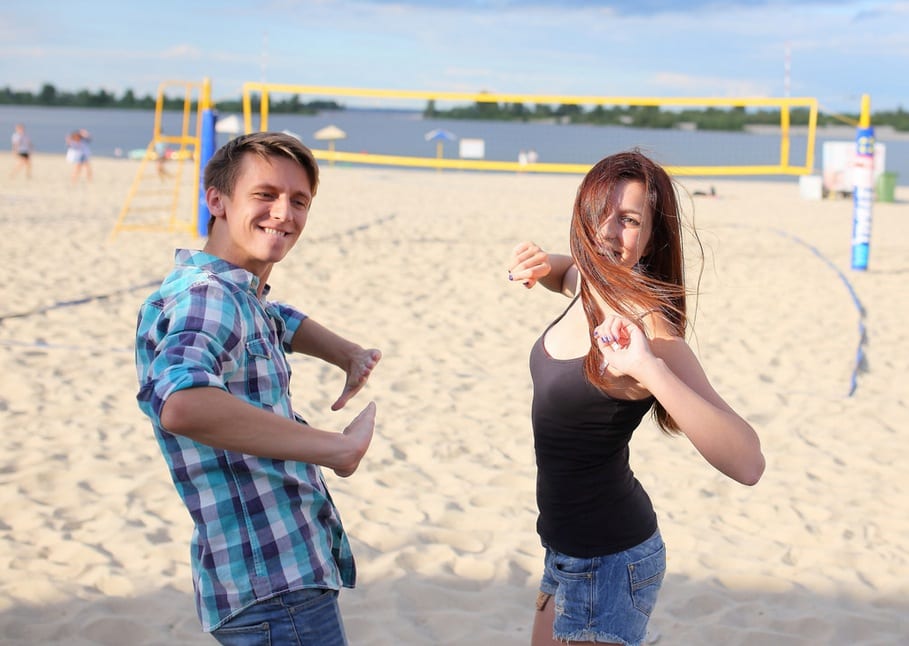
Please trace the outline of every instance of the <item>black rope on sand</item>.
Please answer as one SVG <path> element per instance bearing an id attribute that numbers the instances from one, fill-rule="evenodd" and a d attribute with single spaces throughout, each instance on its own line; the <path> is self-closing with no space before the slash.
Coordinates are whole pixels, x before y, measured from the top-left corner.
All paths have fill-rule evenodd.
<path id="1" fill-rule="evenodd" d="M 38 307 L 28 311 L 4 315 L 0 315 L 0 323 L 8 319 L 23 318 L 47 312 L 59 308 L 76 306 L 96 301 L 105 300 L 121 294 L 127 293 L 141 289 L 145 289 L 159 285 L 162 281 L 158 279 L 145 283 L 131 286 L 104 294 L 91 295 L 76 299 L 58 301 L 49 305 Z"/>

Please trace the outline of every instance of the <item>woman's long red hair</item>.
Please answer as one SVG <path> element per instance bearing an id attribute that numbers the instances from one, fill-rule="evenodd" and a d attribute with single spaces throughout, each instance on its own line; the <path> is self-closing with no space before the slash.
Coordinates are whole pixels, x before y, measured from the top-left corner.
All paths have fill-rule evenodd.
<path id="1" fill-rule="evenodd" d="M 585 360 L 585 373 L 588 380 L 602 390 L 606 390 L 608 375 L 601 370 L 603 357 L 592 336 L 592 331 L 604 318 L 590 290 L 595 290 L 607 305 L 621 315 L 637 322 L 647 312 L 657 312 L 669 322 L 675 334 L 684 337 L 687 325 L 687 318 L 681 217 L 675 184 L 663 168 L 636 150 L 612 155 L 598 162 L 587 174 L 579 187 L 573 211 L 570 235 L 571 253 L 582 277 L 580 293 L 591 336 L 591 349 Z M 636 181 L 643 184 L 652 222 L 650 239 L 637 266 L 632 269 L 617 264 L 609 255 L 602 253 L 602 242 L 599 234 L 604 220 L 615 207 L 617 187 L 624 181 Z M 654 416 L 659 426 L 666 432 L 677 431 L 677 426 L 658 401 L 654 408 Z"/>

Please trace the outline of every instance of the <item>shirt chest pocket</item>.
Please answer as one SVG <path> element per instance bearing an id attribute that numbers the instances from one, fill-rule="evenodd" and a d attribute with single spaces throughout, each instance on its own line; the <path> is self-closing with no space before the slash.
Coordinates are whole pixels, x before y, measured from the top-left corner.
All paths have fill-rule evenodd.
<path id="1" fill-rule="evenodd" d="M 250 400 L 269 406 L 276 406 L 289 395 L 289 374 L 283 353 L 266 339 L 261 337 L 254 337 L 247 340 L 246 345 L 246 393 Z"/>

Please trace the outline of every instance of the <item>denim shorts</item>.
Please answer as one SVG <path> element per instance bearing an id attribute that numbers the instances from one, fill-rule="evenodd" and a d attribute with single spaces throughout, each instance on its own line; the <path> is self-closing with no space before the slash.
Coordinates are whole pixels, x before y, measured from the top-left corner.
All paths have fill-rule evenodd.
<path id="1" fill-rule="evenodd" d="M 214 631 L 212 635 L 221 645 L 233 646 L 346 646 L 347 642 L 337 600 L 339 591 L 324 589 L 305 589 L 284 593 L 275 597 L 255 603 Z"/>
<path id="2" fill-rule="evenodd" d="M 554 603 L 553 638 L 563 641 L 596 641 L 617 643 L 633 646 L 644 643 L 648 622 L 664 577 L 666 566 L 665 546 L 658 530 L 650 538 L 638 545 L 619 553 L 590 558 L 577 558 L 559 553 L 546 546 L 544 572 L 540 586 L 540 592 L 553 596 L 549 602 Z"/>

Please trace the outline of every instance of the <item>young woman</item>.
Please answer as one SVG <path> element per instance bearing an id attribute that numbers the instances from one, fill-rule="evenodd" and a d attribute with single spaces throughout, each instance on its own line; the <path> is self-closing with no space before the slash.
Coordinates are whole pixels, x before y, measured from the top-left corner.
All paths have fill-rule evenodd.
<path id="1" fill-rule="evenodd" d="M 570 235 L 571 256 L 548 254 L 530 241 L 517 245 L 509 262 L 509 279 L 531 288 L 538 282 L 573 299 L 563 314 L 546 328 L 531 350 L 530 365 L 534 389 L 531 413 L 537 466 L 538 531 L 546 553 L 532 636 L 532 644 L 583 643 L 641 644 L 665 573 L 665 552 L 652 503 L 630 469 L 628 442 L 644 415 L 650 410 L 665 433 L 685 435 L 711 465 L 738 482 L 753 486 L 761 477 L 765 464 L 756 432 L 714 390 L 685 339 L 687 320 L 681 217 L 675 186 L 664 169 L 637 151 L 614 154 L 598 162 L 582 180 L 574 206 Z"/>

